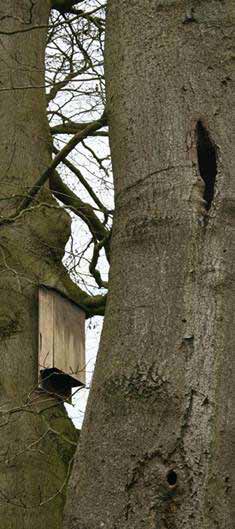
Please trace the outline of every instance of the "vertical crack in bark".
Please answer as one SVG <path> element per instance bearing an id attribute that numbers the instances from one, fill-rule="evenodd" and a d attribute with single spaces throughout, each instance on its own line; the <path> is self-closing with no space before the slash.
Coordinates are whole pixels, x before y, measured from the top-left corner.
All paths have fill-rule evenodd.
<path id="1" fill-rule="evenodd" d="M 197 151 L 198 163 L 200 174 L 205 184 L 204 194 L 203 197 L 206 203 L 205 207 L 208 212 L 210 208 L 214 197 L 214 190 L 216 178 L 217 170 L 217 158 L 216 147 L 214 143 L 211 139 L 208 131 L 203 124 L 201 120 L 198 120 L 196 127 L 196 135 Z"/>

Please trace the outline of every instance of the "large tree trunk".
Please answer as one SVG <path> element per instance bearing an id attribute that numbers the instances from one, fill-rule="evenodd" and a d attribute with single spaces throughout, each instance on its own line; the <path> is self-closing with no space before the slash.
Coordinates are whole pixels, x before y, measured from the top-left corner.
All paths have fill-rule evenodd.
<path id="1" fill-rule="evenodd" d="M 63 405 L 54 399 L 45 399 L 41 393 L 36 391 L 38 371 L 37 360 L 37 287 L 42 281 L 54 285 L 59 274 L 64 273 L 61 264 L 65 243 L 69 235 L 69 224 L 67 216 L 52 198 L 48 190 L 41 193 L 39 200 L 32 203 L 30 211 L 21 213 L 14 222 L 6 223 L 6 218 L 12 215 L 29 189 L 51 161 L 51 149 L 49 131 L 46 115 L 46 106 L 44 84 L 44 58 L 50 1 L 9 0 L 0 4 L 0 116 L 1 120 L 0 141 L 0 169 L 1 191 L 0 214 L 0 354 L 1 363 L 0 380 L 0 526 L 5 529 L 41 529 L 45 527 L 57 529 L 61 526 L 65 489 L 76 441 L 76 433 L 65 413 Z"/>
<path id="2" fill-rule="evenodd" d="M 65 527 L 69 529 L 179 529 L 232 529 L 231 488 L 234 477 L 231 464 L 234 454 L 232 446 L 232 419 L 234 388 L 231 372 L 234 331 L 232 324 L 232 268 L 234 257 L 232 250 L 232 226 L 234 206 L 232 183 L 231 76 L 232 0 L 195 2 L 195 12 L 187 11 L 188 1 L 109 0 L 106 48 L 106 75 L 112 158 L 115 181 L 116 210 L 113 234 L 110 291 L 102 338 L 79 451 L 72 478 Z"/>

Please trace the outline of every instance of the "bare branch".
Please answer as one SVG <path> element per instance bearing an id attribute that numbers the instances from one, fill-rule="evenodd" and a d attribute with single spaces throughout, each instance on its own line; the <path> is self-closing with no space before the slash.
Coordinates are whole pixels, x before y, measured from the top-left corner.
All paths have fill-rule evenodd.
<path id="1" fill-rule="evenodd" d="M 47 93 L 47 103 L 48 103 L 54 99 L 59 91 L 63 88 L 68 85 L 69 81 L 70 82 L 79 75 L 85 72 L 86 70 L 86 66 L 84 66 L 81 70 L 73 72 L 72 70 L 67 76 L 66 76 L 64 80 L 61 81 L 54 84 L 51 89 L 49 93 L 48 95 Z"/>
<path id="2" fill-rule="evenodd" d="M 91 205 L 82 201 L 62 180 L 56 172 L 53 172 L 50 178 L 50 186 L 51 190 L 56 197 L 80 217 L 87 225 L 93 236 L 96 240 L 100 241 L 104 239 L 107 240 L 109 232 L 102 223 L 96 215 Z"/>
<path id="3" fill-rule="evenodd" d="M 24 209 L 28 207 L 34 197 L 37 195 L 41 188 L 53 173 L 56 168 L 68 155 L 76 146 L 80 142 L 88 136 L 90 135 L 90 133 L 106 125 L 106 118 L 104 114 L 99 120 L 95 121 L 88 126 L 82 131 L 77 133 L 64 147 L 55 157 L 50 165 L 42 174 L 38 179 L 34 185 L 29 191 L 27 197 L 23 200 L 18 209 L 16 213 L 17 214 Z"/>
<path id="4" fill-rule="evenodd" d="M 108 288 L 108 282 L 102 280 L 101 274 L 100 273 L 98 269 L 96 268 L 99 257 L 99 254 L 101 249 L 104 245 L 104 241 L 99 242 L 101 243 L 94 243 L 94 249 L 92 259 L 89 268 L 90 272 L 93 276 L 97 284 L 100 288 Z"/>
<path id="5" fill-rule="evenodd" d="M 79 131 L 85 130 L 83 129 L 91 124 L 89 123 L 78 123 L 71 121 L 67 121 L 66 123 L 55 125 L 50 129 L 52 134 L 75 134 Z M 92 136 L 101 136 L 108 137 L 109 135 L 107 131 L 102 131 L 98 130 L 90 134 Z"/>
<path id="6" fill-rule="evenodd" d="M 76 175 L 80 182 L 85 188 L 88 192 L 98 207 L 106 216 L 110 213 L 111 213 L 102 203 L 92 188 L 87 181 L 83 176 L 80 171 L 73 163 L 66 159 L 63 162 L 69 169 L 71 171 Z M 53 146 L 53 152 L 57 155 L 59 151 L 57 150 L 55 146 Z"/>

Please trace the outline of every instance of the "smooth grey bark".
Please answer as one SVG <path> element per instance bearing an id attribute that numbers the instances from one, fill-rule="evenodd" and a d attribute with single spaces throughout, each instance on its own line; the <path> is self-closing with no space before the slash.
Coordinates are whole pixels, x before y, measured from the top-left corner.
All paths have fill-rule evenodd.
<path id="1" fill-rule="evenodd" d="M 65 529 L 233 529 L 232 496 L 234 448 L 234 381 L 231 370 L 234 347 L 234 289 L 234 251 L 232 231 L 234 224 L 234 189 L 232 153 L 231 84 L 233 20 L 231 0 L 189 2 L 177 0 L 109 0 L 106 47 L 106 78 L 116 205 L 112 242 L 110 288 L 101 343 L 79 449 L 72 475 L 67 504 Z M 214 194 L 212 204 L 204 200 L 212 190 Z"/>
<path id="2" fill-rule="evenodd" d="M 70 222 L 68 216 L 58 206 L 47 187 L 33 202 L 27 212 L 22 212 L 14 222 L 3 225 L 2 221 L 14 213 L 40 174 L 47 168 L 51 161 L 51 142 L 46 115 L 46 104 L 44 82 L 44 58 L 50 3 L 46 0 L 8 0 L 0 5 L 0 176 L 1 185 L 0 204 L 0 358 L 1 362 L 0 377 L 0 526 L 4 529 L 60 529 L 67 479 L 72 465 L 73 455 L 77 442 L 77 433 L 68 418 L 62 403 L 37 391 L 38 366 L 37 361 L 38 284 L 45 283 L 53 286 L 62 284 L 65 272 L 61 265 L 65 244 L 69 236 Z"/>

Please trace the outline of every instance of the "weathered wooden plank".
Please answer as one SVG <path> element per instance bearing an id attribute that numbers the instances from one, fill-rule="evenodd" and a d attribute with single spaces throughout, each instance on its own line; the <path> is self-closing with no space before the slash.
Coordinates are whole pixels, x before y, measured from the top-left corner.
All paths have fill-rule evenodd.
<path id="1" fill-rule="evenodd" d="M 49 290 L 45 288 L 40 288 L 39 291 L 39 340 L 38 338 L 39 346 L 39 370 L 45 368 L 52 367 L 54 362 L 53 355 L 54 348 L 53 343 L 53 330 L 54 326 L 53 323 L 53 308 L 54 298 L 51 294 Z"/>
<path id="2" fill-rule="evenodd" d="M 82 310 L 69 300 L 66 299 L 54 291 L 54 299 L 53 308 L 54 312 L 53 316 L 54 328 L 54 365 L 59 369 L 79 380 L 85 384 L 85 314 Z"/>

